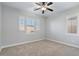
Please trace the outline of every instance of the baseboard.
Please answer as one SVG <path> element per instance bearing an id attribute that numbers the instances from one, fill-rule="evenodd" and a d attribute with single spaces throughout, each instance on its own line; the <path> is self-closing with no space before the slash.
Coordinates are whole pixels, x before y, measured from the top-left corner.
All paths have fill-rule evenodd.
<path id="1" fill-rule="evenodd" d="M 37 42 L 35 41 L 45 40 L 43 39 L 39 39 L 37 40 L 29 41 L 17 43 L 8 45 L 2 46 L 0 49 L 0 53 L 2 49 L 5 48 L 15 46 L 24 44 L 28 43 Z M 72 44 L 66 43 L 64 42 L 51 39 L 45 39 L 48 40 L 52 41 L 62 44 L 73 47 L 78 48 L 79 48 L 79 46 Z"/>
<path id="2" fill-rule="evenodd" d="M 74 44 L 71 44 L 60 41 L 55 40 L 51 39 L 46 39 L 54 42 L 56 42 L 62 44 L 73 47 L 78 48 L 79 48 L 79 46 Z"/>
<path id="3" fill-rule="evenodd" d="M 7 45 L 1 47 L 1 51 L 3 48 L 6 48 L 14 46 L 20 45 L 28 43 L 30 43 L 42 40 L 44 39 L 39 39 L 37 40 L 29 41 L 17 43 L 13 44 Z"/>

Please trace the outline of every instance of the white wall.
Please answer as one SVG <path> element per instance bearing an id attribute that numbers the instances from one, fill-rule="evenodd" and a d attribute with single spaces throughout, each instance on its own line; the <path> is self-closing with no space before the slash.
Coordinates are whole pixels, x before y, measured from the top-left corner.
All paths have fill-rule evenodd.
<path id="1" fill-rule="evenodd" d="M 29 12 L 24 12 L 15 8 L 11 8 L 13 7 L 3 5 L 2 8 L 2 14 L 3 12 L 2 17 L 2 30 L 3 34 L 2 39 L 2 46 L 4 46 L 14 44 L 20 42 L 26 42 L 35 40 L 44 39 L 44 33 L 45 35 L 44 29 L 45 25 L 44 27 L 45 24 L 43 23 L 45 23 L 43 18 L 40 16 L 39 17 L 35 15 L 31 14 L 27 13 Z M 39 19 L 41 21 L 40 24 L 41 24 L 40 27 L 41 30 L 40 31 L 29 34 L 27 34 L 24 32 L 19 31 L 17 22 L 18 18 L 18 16 L 21 16 L 19 15 L 23 16 L 22 15 L 24 16 L 35 19 Z"/>
<path id="2" fill-rule="evenodd" d="M 47 18 L 42 18 L 44 17 L 39 16 L 26 12 L 19 10 L 18 9 L 3 5 L 2 8 L 2 46 L 4 46 L 14 44 L 20 42 L 26 42 L 35 40 L 44 39 L 46 35 L 46 38 L 53 40 L 61 41 L 67 43 L 77 45 L 79 46 L 79 36 L 78 35 L 76 36 L 66 34 L 66 17 L 74 14 L 77 15 L 75 14 L 79 14 L 79 6 L 78 6 L 74 8 L 72 8 L 66 11 L 62 11 L 64 12 L 58 14 L 54 16 L 50 16 L 47 20 Z M 41 30 L 40 31 L 29 34 L 27 34 L 24 32 L 19 31 L 18 28 L 17 19 L 18 21 L 18 16 L 20 16 L 21 15 L 31 18 L 36 19 L 40 19 L 41 21 L 41 29 L 40 27 Z"/>
<path id="3" fill-rule="evenodd" d="M 48 39 L 53 40 L 60 41 L 65 43 L 72 44 L 79 46 L 79 34 L 77 35 L 68 35 L 66 32 L 66 18 L 67 16 L 76 15 L 79 14 L 79 6 L 72 8 L 68 10 L 61 12 L 63 13 L 59 13 L 59 14 L 54 16 L 50 16 L 47 20 L 46 25 L 47 23 L 47 28 L 46 26 L 47 30 L 46 31 L 47 35 L 46 35 Z M 78 16 L 79 16 L 79 15 L 78 15 Z"/>
<path id="4" fill-rule="evenodd" d="M 1 46 L 1 3 L 0 5 L 0 48 Z"/>

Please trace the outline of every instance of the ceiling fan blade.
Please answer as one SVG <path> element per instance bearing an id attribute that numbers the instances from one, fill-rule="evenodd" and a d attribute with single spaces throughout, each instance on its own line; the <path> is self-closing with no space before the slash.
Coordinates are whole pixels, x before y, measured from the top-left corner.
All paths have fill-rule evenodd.
<path id="1" fill-rule="evenodd" d="M 42 2 L 42 5 L 45 5 L 45 2 Z"/>
<path id="2" fill-rule="evenodd" d="M 40 6 L 42 5 L 38 3 L 34 3 L 36 4 Z"/>
<path id="3" fill-rule="evenodd" d="M 50 2 L 46 5 L 48 6 L 54 3 Z"/>
<path id="4" fill-rule="evenodd" d="M 41 9 L 42 8 L 36 8 L 38 9 L 34 9 L 34 11 Z"/>
<path id="5" fill-rule="evenodd" d="M 54 11 L 52 9 L 48 8 L 47 9 L 47 10 L 52 11 Z"/>
<path id="6" fill-rule="evenodd" d="M 42 14 L 44 14 L 44 10 L 42 10 Z"/>

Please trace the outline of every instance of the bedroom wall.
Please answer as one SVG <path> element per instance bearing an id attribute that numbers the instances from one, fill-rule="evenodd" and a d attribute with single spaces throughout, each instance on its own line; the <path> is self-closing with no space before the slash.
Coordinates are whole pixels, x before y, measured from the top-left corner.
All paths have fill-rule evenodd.
<path id="1" fill-rule="evenodd" d="M 77 7 L 74 7 L 59 13 L 59 14 L 56 15 L 56 14 L 53 16 L 49 16 L 49 17 L 46 22 L 47 25 L 46 30 L 47 28 L 46 32 L 47 36 L 46 34 L 47 39 L 51 39 L 50 40 L 62 42 L 72 45 L 79 47 L 79 34 L 74 34 L 72 35 L 67 33 L 66 28 L 67 30 L 66 25 L 67 18 L 65 18 L 69 16 L 78 15 L 79 17 L 79 6 L 75 6 Z M 78 20 L 79 20 L 79 19 L 78 18 Z M 79 24 L 78 25 L 79 27 Z"/>
<path id="2" fill-rule="evenodd" d="M 0 4 L 0 48 L 1 46 L 1 2 Z"/>
<path id="3" fill-rule="evenodd" d="M 38 16 L 31 13 L 29 13 L 25 11 L 20 10 L 15 8 L 9 7 L 11 6 L 2 5 L 2 14 L 3 12 L 2 16 L 3 20 L 2 21 L 2 30 L 3 34 L 2 39 L 2 46 L 5 46 L 14 44 L 22 42 L 27 42 L 41 39 L 44 39 L 45 32 L 44 31 L 45 27 L 44 29 L 45 25 L 44 23 L 45 23 L 43 18 L 40 16 L 38 18 Z M 19 31 L 17 21 L 19 16 L 24 16 L 34 19 L 39 19 L 40 21 L 40 31 L 35 32 L 30 34 L 27 34 L 24 32 Z"/>

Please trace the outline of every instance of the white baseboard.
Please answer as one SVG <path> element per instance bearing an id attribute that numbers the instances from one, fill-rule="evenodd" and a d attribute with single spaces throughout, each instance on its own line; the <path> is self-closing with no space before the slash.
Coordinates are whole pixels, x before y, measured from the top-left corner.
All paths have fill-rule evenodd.
<path id="1" fill-rule="evenodd" d="M 36 40 L 28 41 L 25 42 L 21 42 L 13 44 L 7 45 L 1 47 L 1 50 L 4 48 L 15 46 L 24 44 L 33 42 L 42 40 L 44 39 L 40 39 Z"/>
<path id="2" fill-rule="evenodd" d="M 5 48 L 15 46 L 23 44 L 30 43 L 37 41 L 44 40 L 44 39 L 39 39 L 37 40 L 29 41 L 17 43 L 8 45 L 2 46 L 0 49 L 0 53 L 2 49 Z M 51 39 L 45 39 L 47 40 L 53 41 L 58 43 L 62 44 L 73 47 L 79 48 L 79 46 L 72 44 L 66 43 L 64 42 Z"/>
<path id="3" fill-rule="evenodd" d="M 79 48 L 79 46 L 74 44 L 71 44 L 60 41 L 55 40 L 51 39 L 46 39 L 54 42 L 56 42 L 62 44 L 73 47 L 78 48 Z"/>

